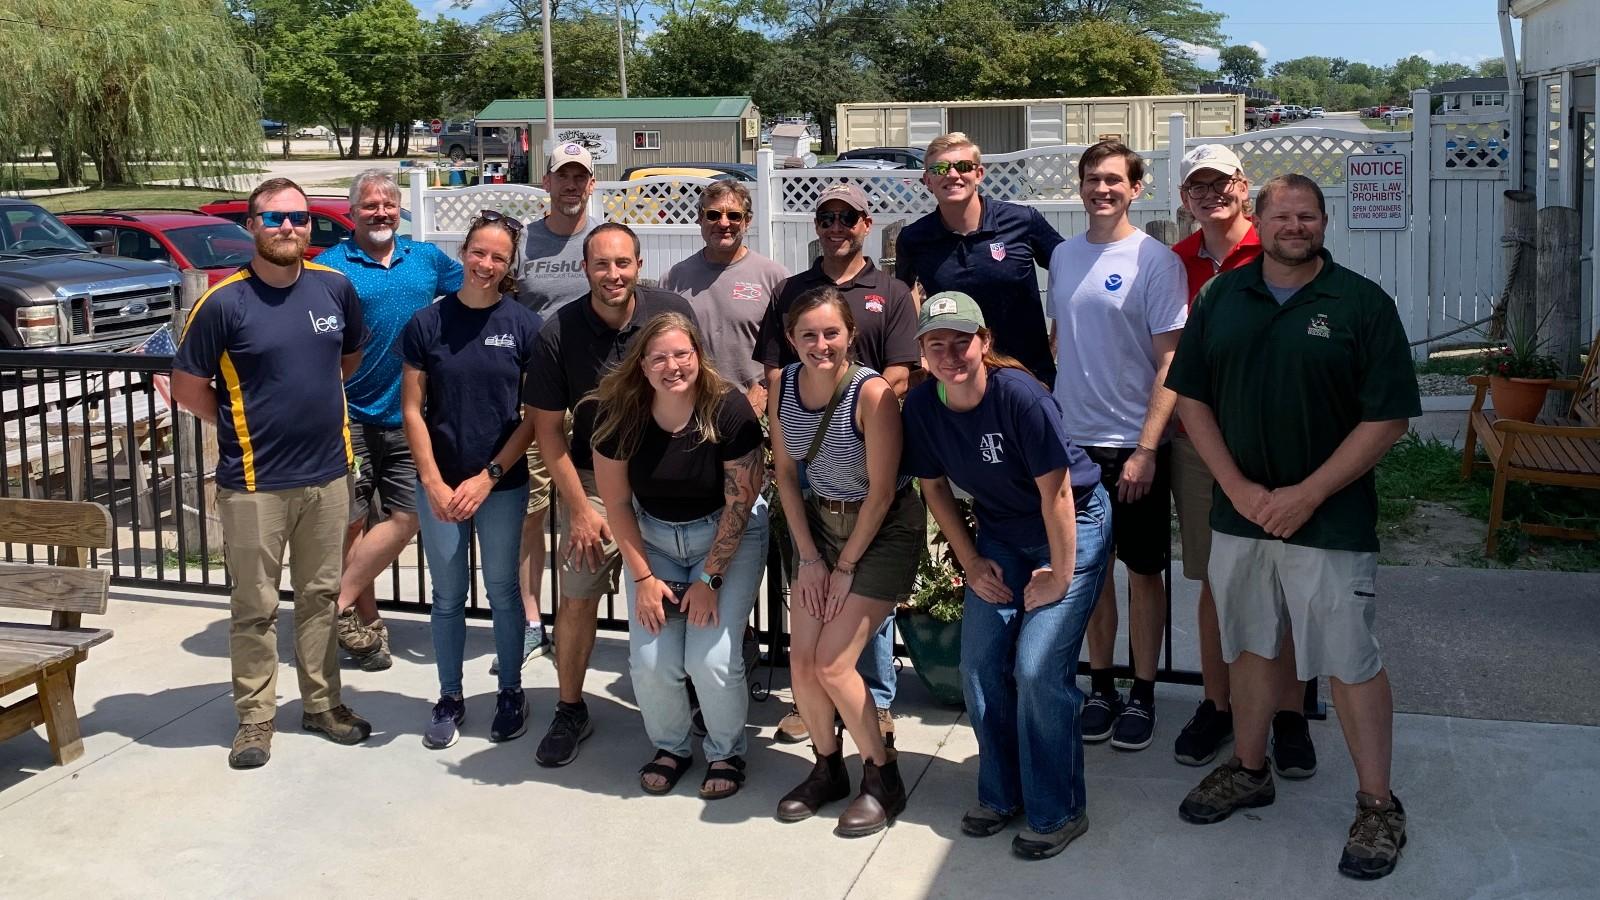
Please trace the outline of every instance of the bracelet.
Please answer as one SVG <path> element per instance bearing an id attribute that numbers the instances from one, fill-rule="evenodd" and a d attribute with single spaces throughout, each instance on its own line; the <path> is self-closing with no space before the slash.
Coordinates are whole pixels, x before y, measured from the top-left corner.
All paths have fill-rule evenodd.
<path id="1" fill-rule="evenodd" d="M 637 584 L 641 583 L 654 577 L 653 573 L 648 573 L 638 578 L 634 579 L 634 583 Z"/>
<path id="2" fill-rule="evenodd" d="M 835 564 L 834 571 L 849 575 L 853 575 L 856 568 L 856 563 L 845 564 L 842 560 Z"/>
<path id="3" fill-rule="evenodd" d="M 820 554 L 817 556 L 808 560 L 801 559 L 797 565 L 797 569 L 820 563 L 823 561 Z"/>
<path id="4" fill-rule="evenodd" d="M 1136 444 L 1136 449 L 1145 451 L 1154 454 L 1158 453 L 1158 448 L 1148 447 L 1142 444 Z"/>

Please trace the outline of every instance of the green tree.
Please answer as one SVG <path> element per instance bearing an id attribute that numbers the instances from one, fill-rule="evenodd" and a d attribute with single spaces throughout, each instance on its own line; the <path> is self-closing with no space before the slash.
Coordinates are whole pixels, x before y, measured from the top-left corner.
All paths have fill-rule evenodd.
<path id="1" fill-rule="evenodd" d="M 1480 61 L 1475 68 L 1475 74 L 1479 77 L 1506 77 L 1506 67 L 1504 59 L 1499 57 L 1489 57 Z"/>
<path id="2" fill-rule="evenodd" d="M 1388 74 L 1385 68 L 1364 63 L 1357 62 L 1349 64 L 1345 74 L 1345 82 L 1353 84 L 1358 84 L 1375 90 L 1384 86 L 1388 78 Z"/>
<path id="3" fill-rule="evenodd" d="M 1105 22 L 1089 21 L 1065 28 L 1047 36 L 1029 38 L 1027 67 L 1029 92 L 1035 96 L 1115 96 L 1169 93 L 1173 88 L 1162 67 L 1162 52 L 1158 43 L 1126 26 Z"/>
<path id="4" fill-rule="evenodd" d="M 910 0 L 896 15 L 892 26 L 877 35 L 879 43 L 869 51 L 897 99 L 916 101 L 979 99 L 1030 96 L 1024 43 L 1034 35 L 1021 33 L 1010 17 L 1012 9 L 999 0 Z"/>
<path id="5" fill-rule="evenodd" d="M 822 40 L 813 35 L 803 35 L 773 45 L 756 69 L 750 91 L 754 100 L 767 116 L 809 115 L 821 130 L 823 154 L 837 152 L 833 129 L 837 103 L 879 100 L 890 96 L 883 76 L 863 58 L 852 54 L 844 44 Z"/>
<path id="6" fill-rule="evenodd" d="M 1219 72 L 1232 84 L 1249 85 L 1264 75 L 1265 60 L 1258 51 L 1247 45 L 1234 44 L 1223 48 L 1219 54 Z"/>
<path id="7" fill-rule="evenodd" d="M 1038 7 L 1023 7 L 1032 13 L 1021 17 L 1063 21 L 1073 25 L 1093 21 L 1127 26 L 1134 34 L 1153 40 L 1158 48 L 1166 78 L 1175 84 L 1195 84 L 1202 80 L 1205 73 L 1196 66 L 1190 54 L 1191 47 L 1217 47 L 1225 43 L 1221 27 L 1224 15 L 1207 9 L 1200 0 L 1046 0 Z"/>
<path id="8" fill-rule="evenodd" d="M 1431 83 L 1436 84 L 1442 82 L 1456 80 L 1472 76 L 1473 68 L 1459 63 L 1446 62 L 1437 64 L 1433 67 Z"/>
<path id="9" fill-rule="evenodd" d="M 689 15 L 669 14 L 658 23 L 658 29 L 645 41 L 645 53 L 640 61 L 637 94 L 649 96 L 715 96 L 744 94 L 749 91 L 758 62 L 767 51 L 769 40 L 761 33 L 741 27 L 737 17 L 702 13 Z"/>
<path id="10" fill-rule="evenodd" d="M 1389 73 L 1387 84 L 1390 96 L 1386 99 L 1407 103 L 1411 91 L 1428 86 L 1433 79 L 1433 66 L 1427 59 L 1417 55 L 1412 55 L 1398 61 Z"/>

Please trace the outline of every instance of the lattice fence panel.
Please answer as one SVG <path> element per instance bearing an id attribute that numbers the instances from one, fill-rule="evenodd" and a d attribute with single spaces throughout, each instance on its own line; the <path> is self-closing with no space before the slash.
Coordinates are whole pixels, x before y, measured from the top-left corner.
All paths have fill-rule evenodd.
<path id="1" fill-rule="evenodd" d="M 429 192 L 425 199 L 430 223 L 429 230 L 436 232 L 465 232 L 474 218 L 484 209 L 493 209 L 516 217 L 526 224 L 543 217 L 548 211 L 548 195 L 542 191 L 518 186 L 508 186 L 504 188 L 471 188 L 456 192 Z"/>
<path id="2" fill-rule="evenodd" d="M 1596 170 L 1596 121 L 1591 117 L 1584 122 L 1584 133 L 1582 137 L 1582 168 L 1591 173 Z"/>
<path id="3" fill-rule="evenodd" d="M 1438 170 L 1446 172 L 1481 171 L 1489 170 L 1502 171 L 1510 166 L 1510 133 L 1508 123 L 1440 123 L 1439 127 L 1444 133 L 1443 140 L 1434 139 L 1440 155 L 1436 160 Z"/>
<path id="4" fill-rule="evenodd" d="M 1232 145 L 1244 164 L 1246 175 L 1257 185 L 1283 174 L 1300 174 L 1310 178 L 1325 187 L 1341 186 L 1345 180 L 1345 158 L 1350 155 L 1371 152 L 1375 142 L 1334 135 L 1291 135 L 1264 136 Z"/>
<path id="5" fill-rule="evenodd" d="M 659 176 L 623 183 L 600 183 L 595 190 L 601 206 L 601 213 L 605 220 L 629 224 L 692 225 L 699 223 L 698 205 L 703 188 L 713 182 L 707 179 L 676 178 Z"/>
<path id="6" fill-rule="evenodd" d="M 782 190 L 776 212 L 810 214 L 815 210 L 817 199 L 827 188 L 840 183 L 855 183 L 866 193 L 873 216 L 921 215 L 934 209 L 935 203 L 920 182 L 918 172 L 896 172 L 866 173 L 846 175 L 784 175 L 778 180 Z"/>

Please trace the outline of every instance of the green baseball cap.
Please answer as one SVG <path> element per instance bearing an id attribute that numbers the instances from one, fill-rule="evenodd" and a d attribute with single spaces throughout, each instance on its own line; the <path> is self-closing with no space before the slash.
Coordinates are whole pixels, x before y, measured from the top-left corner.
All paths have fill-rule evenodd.
<path id="1" fill-rule="evenodd" d="M 942 291 L 928 298 L 921 307 L 916 335 L 918 338 L 934 330 L 947 329 L 973 335 L 981 328 L 986 327 L 982 312 L 976 301 L 966 293 L 955 291 Z"/>

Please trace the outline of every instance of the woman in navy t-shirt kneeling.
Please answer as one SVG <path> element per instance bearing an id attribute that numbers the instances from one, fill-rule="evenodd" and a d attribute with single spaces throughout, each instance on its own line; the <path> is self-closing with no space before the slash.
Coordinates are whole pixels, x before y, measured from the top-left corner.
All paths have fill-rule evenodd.
<path id="1" fill-rule="evenodd" d="M 904 407 L 904 471 L 920 478 L 924 498 L 967 576 L 961 640 L 961 665 L 966 703 L 980 745 L 979 804 L 963 815 L 962 830 L 973 837 L 996 834 L 1025 809 L 1028 827 L 1013 840 L 1013 851 L 1027 859 L 1053 856 L 1086 830 L 1084 764 L 1078 714 L 1083 699 L 1074 679 L 1086 625 L 1106 575 L 1111 531 L 1109 499 L 1100 484 L 1097 466 L 1064 434 L 1055 398 L 1020 363 L 992 352 L 993 341 L 975 300 L 957 291 L 930 296 L 920 311 L 918 335 L 924 358 L 936 380 L 924 382 L 907 396 Z M 951 481 L 973 496 L 978 532 L 970 534 L 952 493 Z"/>
<path id="2" fill-rule="evenodd" d="M 533 418 L 522 414 L 522 378 L 541 325 L 540 318 L 515 301 L 514 269 L 522 224 L 515 219 L 487 209 L 470 226 L 461 252 L 466 271 L 460 290 L 417 312 L 403 332 L 402 412 L 405 431 L 417 466 L 420 534 L 431 582 L 431 625 L 441 693 L 423 737 L 424 745 L 437 750 L 454 745 L 465 714 L 462 667 L 465 641 L 464 609 L 471 577 L 468 564 L 469 537 L 475 524 L 480 553 L 479 565 L 492 613 L 499 682 L 496 714 L 490 730 L 491 741 L 507 741 L 524 733 L 529 709 L 520 684 L 524 622 L 518 576 L 521 525 L 529 488 L 525 451 L 533 437 Z"/>
<path id="3" fill-rule="evenodd" d="M 709 800 L 736 794 L 744 780 L 748 700 L 742 639 L 764 569 L 768 535 L 768 506 L 760 494 L 765 477 L 762 430 L 745 395 L 713 369 L 698 328 L 681 314 L 663 313 L 647 322 L 622 361 L 596 388 L 599 405 L 593 440 L 595 477 L 620 554 L 632 582 L 627 590 L 630 616 L 630 672 L 645 728 L 657 753 L 640 771 L 640 786 L 649 794 L 670 792 L 692 761 L 690 704 L 685 677 L 694 680 L 706 728 L 704 751 L 709 764 L 699 794 Z"/>

